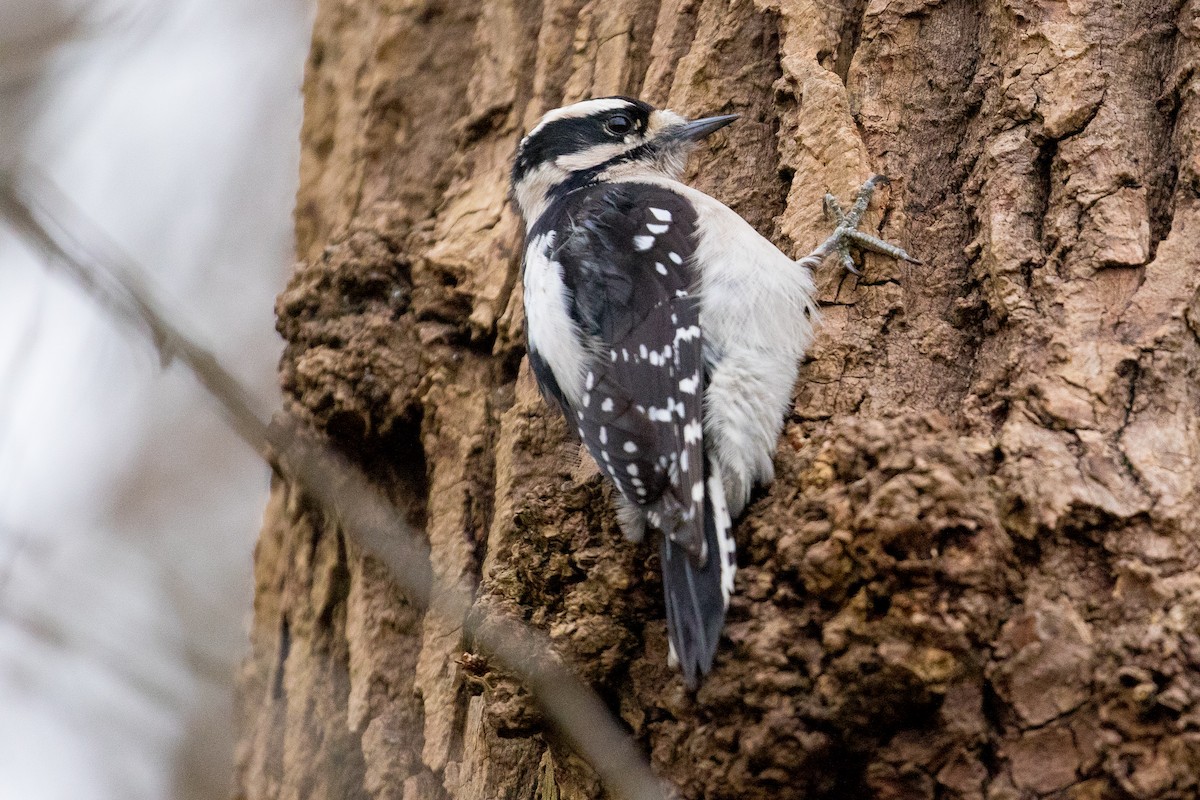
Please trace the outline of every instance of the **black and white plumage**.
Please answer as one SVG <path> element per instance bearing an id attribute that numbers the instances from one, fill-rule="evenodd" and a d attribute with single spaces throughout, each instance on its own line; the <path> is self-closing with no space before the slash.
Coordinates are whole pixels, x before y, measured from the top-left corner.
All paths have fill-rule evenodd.
<path id="1" fill-rule="evenodd" d="M 620 183 L 603 183 L 579 189 L 550 206 L 531 229 L 526 257 L 527 290 L 534 315 L 530 321 L 531 364 L 542 388 L 559 402 L 566 417 L 601 469 L 619 489 L 626 532 L 639 537 L 643 522 L 663 534 L 662 555 L 672 647 L 689 676 L 710 669 L 736 567 L 729 513 L 715 514 L 713 490 L 708 489 L 703 438 L 703 392 L 706 381 L 698 299 L 686 261 L 694 254 L 696 215 L 692 207 L 666 188 Z M 560 384 L 549 359 L 557 357 L 559 330 L 544 331 L 547 321 L 575 327 L 565 335 L 583 354 L 582 391 L 567 392 L 563 385 L 579 384 L 577 374 Z M 569 298 L 565 318 L 539 313 L 560 298 Z M 562 280 L 542 295 L 547 277 Z M 720 486 L 715 487 L 717 504 L 725 507 Z"/>
<path id="2" fill-rule="evenodd" d="M 530 365 L 545 396 L 558 404 L 571 426 L 618 491 L 618 516 L 628 537 L 640 539 L 646 527 L 662 533 L 662 569 L 671 658 L 680 664 L 689 687 L 710 670 L 734 583 L 737 555 L 731 523 L 745 507 L 754 486 L 773 479 L 772 459 L 803 353 L 811 338 L 816 312 L 810 266 L 849 238 L 874 250 L 877 240 L 853 230 L 861 210 L 842 217 L 838 233 L 804 262 L 795 263 L 722 203 L 676 180 L 696 142 L 736 118 L 728 115 L 693 122 L 631 98 L 586 100 L 548 113 L 520 144 L 512 171 L 513 193 L 526 223 L 524 293 Z"/>
<path id="3" fill-rule="evenodd" d="M 705 549 L 697 521 L 703 500 L 703 481 L 702 413 L 703 365 L 698 303 L 682 261 L 691 254 L 696 214 L 668 190 L 619 184 L 603 184 L 578 190 L 567 202 L 555 203 L 531 230 L 533 243 L 542 243 L 540 253 L 531 249 L 526 258 L 538 270 L 543 260 L 556 265 L 571 303 L 569 314 L 587 348 L 600 348 L 585 365 L 582 395 L 563 409 L 603 471 L 607 472 L 624 498 L 644 507 L 651 526 L 669 532 L 697 557 L 704 558 Z M 540 383 L 553 391 L 559 386 L 552 370 L 544 369 L 539 347 L 532 350 Z"/>

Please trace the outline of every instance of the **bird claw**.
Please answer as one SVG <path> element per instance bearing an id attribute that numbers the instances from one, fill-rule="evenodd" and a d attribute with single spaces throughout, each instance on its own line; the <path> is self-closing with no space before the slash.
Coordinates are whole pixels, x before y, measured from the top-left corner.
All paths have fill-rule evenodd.
<path id="1" fill-rule="evenodd" d="M 849 249 L 849 243 L 844 238 L 838 247 L 840 259 L 843 267 L 845 270 L 857 276 L 861 277 L 862 273 L 855 264 Z"/>
<path id="2" fill-rule="evenodd" d="M 880 184 L 886 185 L 891 182 L 883 175 L 873 175 L 859 190 L 854 203 L 848 212 L 844 211 L 835 196 L 827 192 L 824 197 L 824 208 L 826 215 L 836 227 L 833 234 L 815 251 L 803 261 L 813 267 L 836 249 L 839 254 L 839 259 L 844 269 L 857 276 L 862 276 L 861 272 L 855 265 L 850 252 L 851 244 L 859 248 L 916 264 L 922 263 L 900 247 L 858 230 L 858 226 L 868 207 L 875 189 Z"/>

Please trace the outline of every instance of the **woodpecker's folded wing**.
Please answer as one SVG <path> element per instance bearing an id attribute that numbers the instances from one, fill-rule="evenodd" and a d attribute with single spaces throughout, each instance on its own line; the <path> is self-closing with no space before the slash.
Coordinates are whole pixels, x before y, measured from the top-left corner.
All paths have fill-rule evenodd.
<path id="1" fill-rule="evenodd" d="M 571 297 L 570 312 L 583 333 L 593 357 L 586 372 L 585 393 L 573 419 L 582 440 L 625 497 L 644 508 L 650 524 L 664 531 L 701 563 L 705 558 L 703 515 L 705 493 L 702 408 L 705 379 L 698 302 L 690 260 L 695 248 L 695 212 L 683 197 L 663 187 L 647 184 L 617 183 L 577 191 L 566 200 L 564 233 L 554 251 Z"/>

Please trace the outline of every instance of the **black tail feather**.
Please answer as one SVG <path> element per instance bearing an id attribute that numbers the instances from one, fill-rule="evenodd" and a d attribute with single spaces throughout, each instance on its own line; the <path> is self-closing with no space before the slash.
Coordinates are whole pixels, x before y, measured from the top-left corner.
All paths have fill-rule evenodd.
<path id="1" fill-rule="evenodd" d="M 706 492 L 704 511 L 704 531 L 707 555 L 703 566 L 697 566 L 685 548 L 663 535 L 661 549 L 662 568 L 668 635 L 674 655 L 682 670 L 685 683 L 690 690 L 698 687 L 701 678 L 711 670 L 725 619 L 726 597 L 722 589 L 722 573 L 736 567 L 726 562 L 725 548 L 721 547 L 721 535 L 730 536 L 728 513 L 720 514 L 724 509 L 723 497 L 718 498 L 718 513 L 713 510 L 713 491 L 722 492 L 718 481 L 709 481 L 710 492 Z"/>

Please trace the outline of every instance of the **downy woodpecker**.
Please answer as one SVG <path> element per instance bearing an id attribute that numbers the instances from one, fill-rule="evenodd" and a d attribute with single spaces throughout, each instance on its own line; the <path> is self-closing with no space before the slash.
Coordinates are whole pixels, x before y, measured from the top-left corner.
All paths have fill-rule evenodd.
<path id="1" fill-rule="evenodd" d="M 845 215 L 828 194 L 825 205 L 838 224 L 834 234 L 811 255 L 795 263 L 724 204 L 677 181 L 696 142 L 737 119 L 735 114 L 692 121 L 627 97 L 586 100 L 547 113 L 519 144 L 512 173 L 512 191 L 526 225 L 524 296 L 530 366 L 544 396 L 557 405 L 617 491 L 617 514 L 626 536 L 639 540 L 647 527 L 659 532 L 670 660 L 680 665 L 689 688 L 711 668 L 734 583 L 737 556 L 731 525 L 749 501 L 753 487 L 773 480 L 772 458 L 817 314 L 811 270 L 835 250 L 852 271 L 849 244 L 913 261 L 903 250 L 856 230 L 878 176 L 865 184 L 853 209 Z"/>

